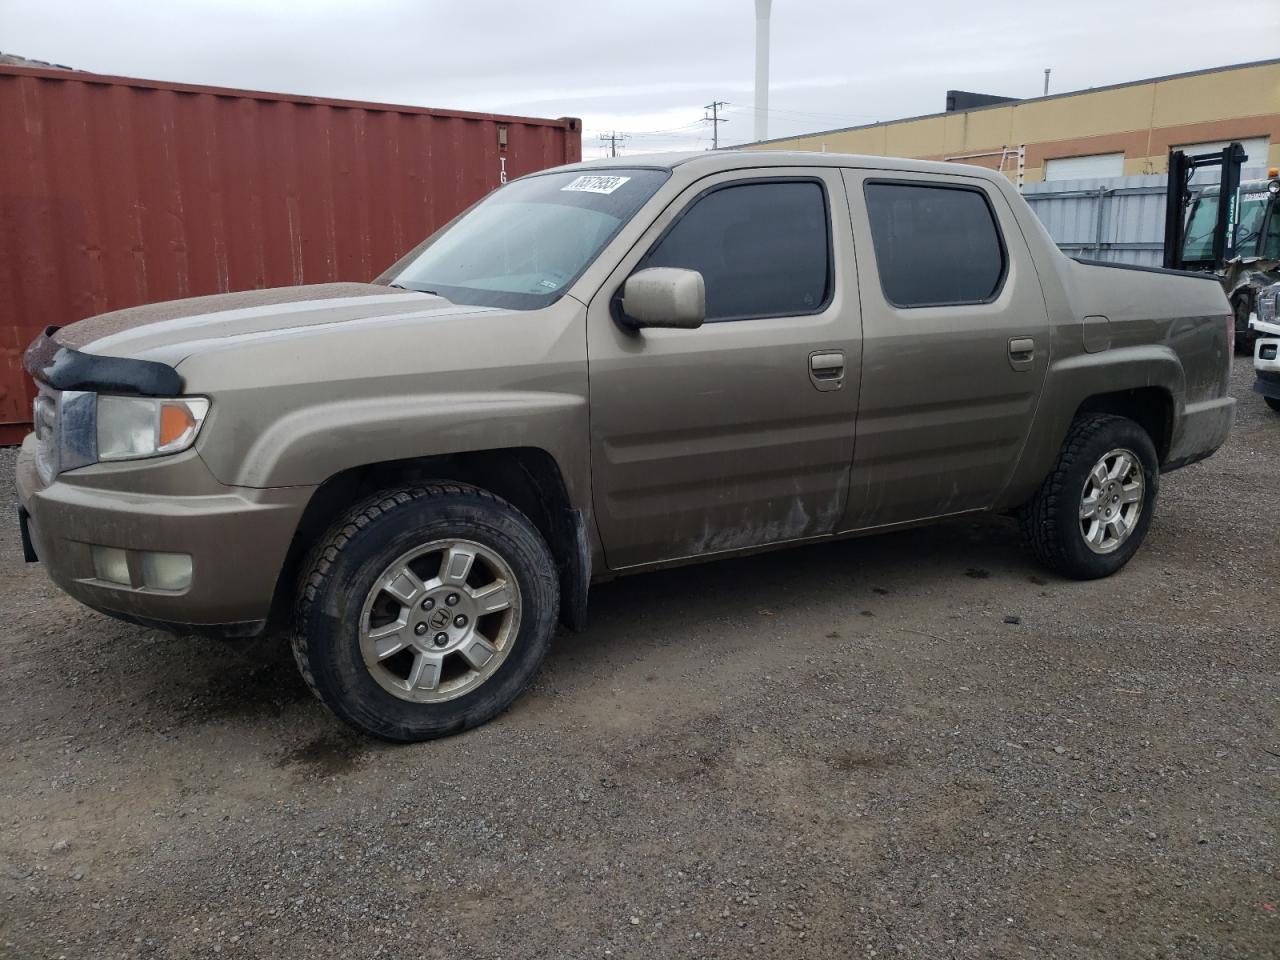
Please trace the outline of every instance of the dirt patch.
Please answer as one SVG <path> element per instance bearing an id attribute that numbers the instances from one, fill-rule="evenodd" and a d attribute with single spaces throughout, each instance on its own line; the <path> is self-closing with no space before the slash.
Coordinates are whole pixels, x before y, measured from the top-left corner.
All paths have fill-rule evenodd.
<path id="1" fill-rule="evenodd" d="M 327 733 L 312 738 L 300 745 L 284 752 L 275 762 L 276 767 L 291 769 L 306 779 L 346 776 L 364 767 L 371 749 L 370 742 L 356 736 L 338 733 Z"/>

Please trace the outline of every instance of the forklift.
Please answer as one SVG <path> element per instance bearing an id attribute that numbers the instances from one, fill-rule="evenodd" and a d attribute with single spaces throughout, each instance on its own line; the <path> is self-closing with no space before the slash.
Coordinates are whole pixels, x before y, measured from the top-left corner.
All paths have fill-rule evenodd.
<path id="1" fill-rule="evenodd" d="M 1236 350 L 1252 354 L 1257 334 L 1253 327 L 1260 292 L 1280 281 L 1280 170 L 1269 168 L 1267 178 L 1241 182 L 1240 170 L 1248 158 L 1240 142 L 1232 142 L 1220 152 L 1192 155 L 1179 151 L 1170 152 L 1163 255 L 1165 268 L 1215 273 L 1222 284 L 1234 312 Z M 1197 170 L 1220 167 L 1219 183 L 1193 187 L 1191 181 Z"/>

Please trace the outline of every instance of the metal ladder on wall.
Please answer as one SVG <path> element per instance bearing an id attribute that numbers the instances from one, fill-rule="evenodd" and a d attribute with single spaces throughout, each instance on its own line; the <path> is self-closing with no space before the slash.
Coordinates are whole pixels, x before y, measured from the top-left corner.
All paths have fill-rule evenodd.
<path id="1" fill-rule="evenodd" d="M 948 156 L 944 157 L 945 162 L 961 162 L 972 160 L 999 157 L 996 171 L 1006 175 L 1014 182 L 1019 192 L 1022 192 L 1025 182 L 1026 148 L 1025 143 L 1014 146 L 1005 145 L 1000 150 Z"/>

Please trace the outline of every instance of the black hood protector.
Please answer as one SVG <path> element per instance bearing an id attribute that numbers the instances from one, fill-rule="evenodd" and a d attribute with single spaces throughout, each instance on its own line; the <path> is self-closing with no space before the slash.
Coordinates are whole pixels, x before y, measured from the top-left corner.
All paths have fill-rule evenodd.
<path id="1" fill-rule="evenodd" d="M 145 396 L 176 396 L 182 393 L 184 381 L 173 367 L 160 362 L 85 353 L 59 343 L 53 335 L 59 328 L 50 326 L 33 342 L 24 353 L 24 367 L 34 379 L 58 390 L 76 390 L 131 394 Z"/>

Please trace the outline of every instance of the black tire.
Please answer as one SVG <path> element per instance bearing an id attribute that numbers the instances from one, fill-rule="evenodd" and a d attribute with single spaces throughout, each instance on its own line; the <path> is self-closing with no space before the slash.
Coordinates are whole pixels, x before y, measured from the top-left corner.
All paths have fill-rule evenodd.
<path id="1" fill-rule="evenodd" d="M 1263 398 L 1270 409 L 1276 412 L 1280 412 L 1280 398 L 1270 397 L 1265 397 Z"/>
<path id="2" fill-rule="evenodd" d="M 1024 539 L 1037 559 L 1054 572 L 1073 579 L 1086 580 L 1109 576 L 1123 567 L 1140 547 L 1150 524 L 1158 491 L 1159 469 L 1157 455 L 1151 438 L 1139 424 L 1126 418 L 1112 415 L 1086 415 L 1072 424 L 1055 465 L 1038 492 L 1018 513 Z M 1141 511 L 1131 533 L 1111 553 L 1098 553 L 1089 548 L 1081 528 L 1080 514 L 1081 498 L 1090 472 L 1099 459 L 1117 448 L 1132 451 L 1140 461 L 1145 485 Z"/>
<path id="3" fill-rule="evenodd" d="M 510 705 L 533 679 L 547 651 L 558 617 L 559 588 L 553 556 L 536 527 L 513 506 L 481 489 L 464 484 L 443 482 L 385 491 L 354 507 L 330 530 L 312 554 L 308 572 L 301 581 L 292 645 L 301 672 L 310 689 L 337 717 L 363 733 L 393 742 L 416 742 L 454 734 L 486 722 Z M 385 690 L 366 666 L 360 650 L 360 623 L 365 602 L 377 578 L 395 559 L 421 545 L 444 538 L 466 538 L 495 552 L 509 565 L 520 591 L 521 614 L 513 645 L 496 671 L 477 687 L 448 701 L 425 703 L 410 702 Z"/>

